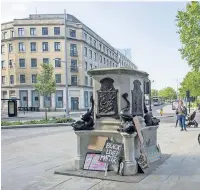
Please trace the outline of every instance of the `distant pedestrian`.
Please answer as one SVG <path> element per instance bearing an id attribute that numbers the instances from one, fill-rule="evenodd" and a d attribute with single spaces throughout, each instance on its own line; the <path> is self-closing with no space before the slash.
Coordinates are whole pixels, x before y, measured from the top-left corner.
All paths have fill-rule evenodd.
<path id="1" fill-rule="evenodd" d="M 162 117 L 163 113 L 163 108 L 161 108 L 160 110 L 160 114 Z"/>
<path id="2" fill-rule="evenodd" d="M 185 121 L 186 123 L 187 109 L 184 105 L 182 100 L 179 100 L 178 106 L 177 110 L 180 124 L 181 127 L 181 131 L 183 131 L 183 130 L 187 131 L 186 126 L 186 125 Z"/>
<path id="3" fill-rule="evenodd" d="M 176 126 L 177 128 L 178 122 L 180 126 L 179 118 L 178 109 L 177 107 L 176 109 L 176 123 L 175 128 Z"/>

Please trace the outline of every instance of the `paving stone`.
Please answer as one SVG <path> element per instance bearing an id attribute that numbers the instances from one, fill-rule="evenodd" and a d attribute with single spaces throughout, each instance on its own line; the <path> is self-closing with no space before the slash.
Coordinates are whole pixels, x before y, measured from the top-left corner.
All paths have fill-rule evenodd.
<path id="1" fill-rule="evenodd" d="M 63 183 L 57 185 L 49 189 L 50 190 L 81 190 L 79 189 L 83 190 L 87 190 L 93 187 L 97 184 L 101 182 L 101 180 L 92 179 L 84 178 L 74 177 L 69 180 L 68 180 Z"/>

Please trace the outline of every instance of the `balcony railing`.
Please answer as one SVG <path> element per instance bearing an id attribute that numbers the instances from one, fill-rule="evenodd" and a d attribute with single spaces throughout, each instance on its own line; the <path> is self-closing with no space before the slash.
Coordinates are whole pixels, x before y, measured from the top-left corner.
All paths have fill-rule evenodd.
<path id="1" fill-rule="evenodd" d="M 71 66 L 71 72 L 75 73 L 78 72 L 78 67 L 75 67 Z"/>

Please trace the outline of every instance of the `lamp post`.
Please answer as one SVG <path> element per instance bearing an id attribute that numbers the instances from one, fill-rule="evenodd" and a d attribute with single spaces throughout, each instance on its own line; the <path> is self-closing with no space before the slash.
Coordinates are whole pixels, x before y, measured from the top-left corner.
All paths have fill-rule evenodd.
<path id="1" fill-rule="evenodd" d="M 149 111 L 152 111 L 151 104 L 152 103 L 151 100 L 152 96 L 151 98 L 151 83 L 155 82 L 153 81 L 155 80 L 150 81 L 152 80 L 149 80 Z"/>

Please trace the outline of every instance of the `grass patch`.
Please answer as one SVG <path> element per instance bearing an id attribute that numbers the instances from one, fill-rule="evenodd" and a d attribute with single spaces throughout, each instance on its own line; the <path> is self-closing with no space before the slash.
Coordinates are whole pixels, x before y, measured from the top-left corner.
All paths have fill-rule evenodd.
<path id="1" fill-rule="evenodd" d="M 46 120 L 44 119 L 39 120 L 23 121 L 16 121 L 12 122 L 11 120 L 11 122 L 7 121 L 1 121 L 1 126 L 6 126 L 21 125 L 27 125 L 31 124 L 29 125 L 36 124 L 48 124 L 63 123 L 71 123 L 75 121 L 74 119 L 70 118 L 54 118 Z"/>

